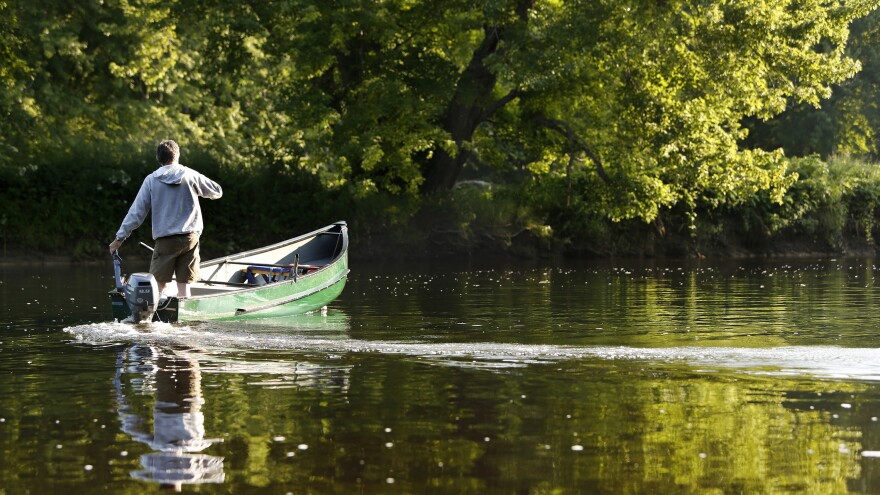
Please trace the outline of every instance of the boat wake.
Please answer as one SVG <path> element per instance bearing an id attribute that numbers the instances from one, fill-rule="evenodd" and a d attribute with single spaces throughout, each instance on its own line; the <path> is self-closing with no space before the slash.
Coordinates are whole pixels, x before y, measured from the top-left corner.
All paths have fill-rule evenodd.
<path id="1" fill-rule="evenodd" d="M 876 381 L 880 379 L 880 349 L 825 346 L 792 346 L 761 348 L 733 347 L 684 347 L 642 348 L 623 346 L 588 346 L 534 345 L 490 342 L 468 343 L 444 343 L 413 341 L 378 341 L 354 339 L 347 336 L 347 320 L 315 316 L 313 320 L 301 319 L 298 327 L 261 325 L 251 327 L 240 324 L 226 328 L 215 324 L 203 327 L 157 323 L 132 325 L 119 323 L 97 323 L 64 328 L 77 342 L 94 345 L 141 344 L 194 349 L 206 356 L 238 354 L 250 351 L 285 351 L 285 358 L 289 358 L 291 351 L 314 356 L 335 356 L 356 353 L 372 353 L 410 356 L 432 364 L 482 368 L 512 368 L 572 360 L 641 361 L 650 366 L 686 366 L 697 372 L 715 372 L 723 370 L 738 370 L 750 374 L 784 376 L 809 376 Z"/>

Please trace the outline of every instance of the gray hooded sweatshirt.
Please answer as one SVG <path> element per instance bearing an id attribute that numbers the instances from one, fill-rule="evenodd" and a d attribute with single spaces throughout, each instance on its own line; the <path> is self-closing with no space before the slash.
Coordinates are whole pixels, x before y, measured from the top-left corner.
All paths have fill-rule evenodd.
<path id="1" fill-rule="evenodd" d="M 146 177 L 116 236 L 117 240 L 126 240 L 144 221 L 152 208 L 152 239 L 174 235 L 193 232 L 199 235 L 203 229 L 203 222 L 198 197 L 217 199 L 222 196 L 222 189 L 220 185 L 196 171 L 179 164 L 175 164 L 162 166 Z"/>

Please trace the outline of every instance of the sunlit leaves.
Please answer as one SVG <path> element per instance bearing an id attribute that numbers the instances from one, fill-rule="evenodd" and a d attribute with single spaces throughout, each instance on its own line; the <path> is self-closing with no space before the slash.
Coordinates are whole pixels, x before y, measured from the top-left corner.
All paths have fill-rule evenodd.
<path id="1" fill-rule="evenodd" d="M 649 221 L 656 216 L 658 208 L 682 202 L 693 208 L 703 197 L 715 203 L 740 201 L 757 191 L 769 189 L 776 198 L 795 180 L 785 172 L 778 153 L 743 152 L 738 145 L 746 134 L 739 121 L 746 116 L 770 117 L 783 111 L 791 98 L 813 104 L 828 96 L 831 85 L 854 75 L 859 63 L 843 55 L 849 20 L 866 12 L 818 2 L 768 2 L 757 0 L 737 3 L 709 2 L 617 2 L 602 9 L 593 2 L 568 2 L 560 8 L 535 7 L 534 26 L 557 35 L 543 40 L 539 33 L 528 39 L 545 44 L 540 52 L 553 54 L 540 60 L 542 79 L 520 80 L 538 91 L 533 110 L 569 122 L 592 144 L 614 180 L 601 185 L 613 201 L 603 202 L 611 218 L 639 217 Z M 622 186 L 627 189 L 618 193 L 611 191 Z M 595 196 L 595 189 L 583 193 Z"/>
<path id="2" fill-rule="evenodd" d="M 877 110 L 878 93 L 877 72 L 880 65 L 876 48 L 879 13 L 875 11 L 865 17 L 854 21 L 849 26 L 850 37 L 846 48 L 848 56 L 861 62 L 862 70 L 851 80 L 847 80 L 835 86 L 830 99 L 822 101 L 820 107 L 803 104 L 790 106 L 784 114 L 767 122 L 747 122 L 752 129 L 748 142 L 748 146 L 759 146 L 767 149 L 782 146 L 788 156 L 805 156 L 816 152 L 826 159 L 836 154 L 854 154 L 873 158 L 877 156 L 878 146 L 876 130 L 880 125 L 880 114 Z"/>
<path id="3" fill-rule="evenodd" d="M 28 142 L 35 149 L 64 149 L 81 141 L 101 143 L 123 155 L 170 135 L 229 167 L 259 167 L 271 162 L 313 173 L 329 189 L 347 189 L 357 197 L 377 193 L 415 196 L 430 178 L 428 171 L 444 155 L 465 165 L 470 174 L 496 173 L 504 177 L 591 184 L 570 192 L 606 218 L 652 220 L 664 208 L 738 202 L 760 190 L 778 198 L 793 180 L 777 152 L 742 151 L 743 117 L 771 118 L 795 102 L 816 105 L 828 97 L 832 86 L 853 76 L 860 64 L 845 54 L 850 22 L 870 12 L 878 2 L 829 2 L 821 0 L 667 1 L 449 1 L 276 0 L 233 2 L 185 0 L 108 0 L 91 2 L 0 5 L 13 27 L 0 27 L 0 81 L 7 91 L 2 108 L 34 120 L 28 129 L 41 129 L 38 140 L 21 138 L 29 131 L 9 128 L 0 140 L 0 161 L 4 142 Z M 870 149 L 870 122 L 853 118 L 848 124 L 850 149 Z"/>

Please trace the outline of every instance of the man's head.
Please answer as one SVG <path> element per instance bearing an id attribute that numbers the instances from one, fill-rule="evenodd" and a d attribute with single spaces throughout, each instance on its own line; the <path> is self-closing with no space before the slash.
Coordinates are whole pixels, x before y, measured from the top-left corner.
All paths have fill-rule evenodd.
<path id="1" fill-rule="evenodd" d="M 158 145 L 156 158 L 160 164 L 165 165 L 177 163 L 180 153 L 178 144 L 172 140 L 165 140 Z"/>

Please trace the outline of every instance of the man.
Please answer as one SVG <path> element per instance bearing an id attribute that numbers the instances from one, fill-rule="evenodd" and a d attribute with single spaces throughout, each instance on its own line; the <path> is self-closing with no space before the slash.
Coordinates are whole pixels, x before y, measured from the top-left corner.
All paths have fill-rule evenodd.
<path id="1" fill-rule="evenodd" d="M 152 234 L 155 244 L 149 271 L 155 276 L 161 293 L 176 274 L 178 297 L 190 296 L 189 284 L 198 280 L 199 256 L 199 237 L 203 229 L 203 220 L 198 198 L 219 199 L 222 195 L 222 189 L 220 185 L 203 175 L 178 163 L 180 153 L 178 144 L 171 139 L 159 143 L 157 150 L 157 160 L 161 166 L 145 178 L 135 199 L 109 248 L 111 256 L 143 221 L 152 209 Z"/>

